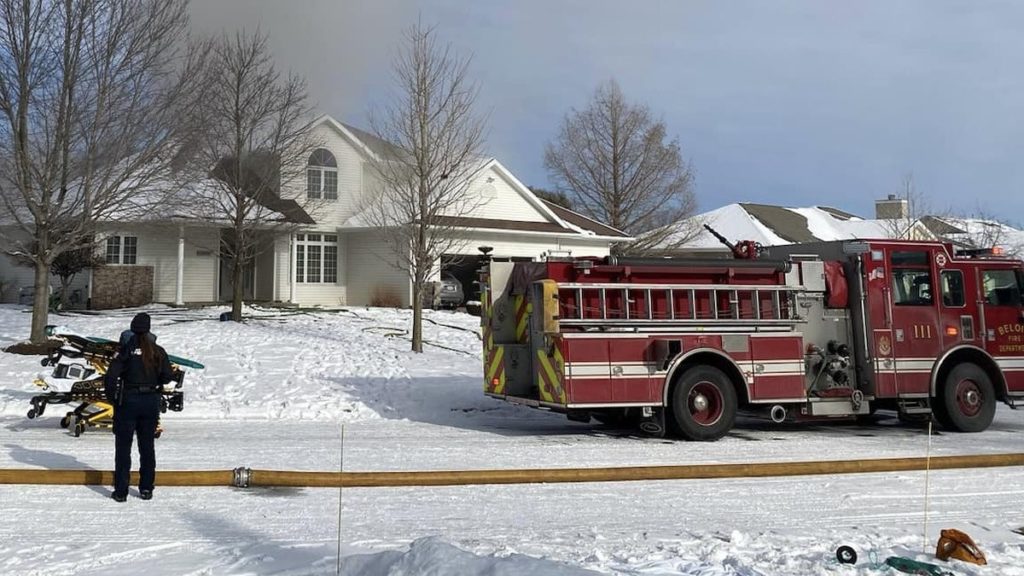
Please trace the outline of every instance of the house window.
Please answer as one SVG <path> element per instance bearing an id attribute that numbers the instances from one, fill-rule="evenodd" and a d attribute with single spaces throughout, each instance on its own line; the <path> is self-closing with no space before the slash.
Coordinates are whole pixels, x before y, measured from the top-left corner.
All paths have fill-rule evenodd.
<path id="1" fill-rule="evenodd" d="M 320 148 L 313 152 L 308 160 L 307 171 L 307 198 L 312 199 L 319 199 L 336 200 L 338 196 L 338 173 L 337 162 L 333 154 L 326 149 Z"/>
<path id="2" fill-rule="evenodd" d="M 106 244 L 105 259 L 107 264 L 116 264 L 133 265 L 137 264 L 138 240 L 136 236 L 111 236 L 106 239 Z"/>
<path id="3" fill-rule="evenodd" d="M 338 276 L 338 235 L 326 234 L 298 234 L 296 238 L 296 282 L 303 283 L 336 283 Z"/>

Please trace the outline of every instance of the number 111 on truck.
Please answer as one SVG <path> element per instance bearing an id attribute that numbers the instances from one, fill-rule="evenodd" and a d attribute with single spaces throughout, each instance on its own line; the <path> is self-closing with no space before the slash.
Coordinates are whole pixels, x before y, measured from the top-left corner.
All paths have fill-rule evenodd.
<path id="1" fill-rule="evenodd" d="M 686 259 L 610 257 L 548 258 L 531 263 L 487 259 L 480 270 L 484 389 L 487 396 L 565 414 L 573 420 L 636 425 L 652 435 L 670 434 L 692 440 L 716 440 L 731 431 L 738 411 L 759 412 L 776 422 L 863 417 L 879 409 L 894 410 L 907 419 L 934 417 L 946 430 L 980 433 L 991 424 L 998 401 L 1014 406 L 1024 400 L 1024 264 L 992 250 L 958 251 L 942 241 L 849 240 L 770 247 L 766 250 L 735 250 L 736 259 Z"/>

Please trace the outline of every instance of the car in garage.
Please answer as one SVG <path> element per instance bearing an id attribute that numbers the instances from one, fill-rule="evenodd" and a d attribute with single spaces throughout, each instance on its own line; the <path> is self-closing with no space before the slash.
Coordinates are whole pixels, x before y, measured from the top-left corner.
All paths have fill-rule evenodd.
<path id="1" fill-rule="evenodd" d="M 465 298 L 462 284 L 458 279 L 451 275 L 443 275 L 440 287 L 440 307 L 453 309 L 457 308 L 463 304 Z"/>

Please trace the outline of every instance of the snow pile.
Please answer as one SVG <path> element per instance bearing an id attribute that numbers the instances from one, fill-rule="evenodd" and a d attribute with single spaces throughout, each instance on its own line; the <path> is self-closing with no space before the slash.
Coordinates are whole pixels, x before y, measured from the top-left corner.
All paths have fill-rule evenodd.
<path id="1" fill-rule="evenodd" d="M 513 553 L 507 557 L 479 556 L 459 549 L 435 537 L 418 539 L 411 544 L 408 551 L 387 551 L 371 554 L 346 556 L 343 560 L 340 575 L 345 576 L 395 576 L 399 575 L 440 576 L 458 575 L 463 576 L 579 576 L 596 575 L 601 573 Z"/>

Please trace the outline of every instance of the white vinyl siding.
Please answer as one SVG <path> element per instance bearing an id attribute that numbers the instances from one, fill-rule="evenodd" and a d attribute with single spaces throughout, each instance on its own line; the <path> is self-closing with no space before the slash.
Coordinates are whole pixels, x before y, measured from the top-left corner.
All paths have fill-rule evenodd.
<path id="1" fill-rule="evenodd" d="M 481 218 L 538 222 L 545 222 L 550 220 L 542 213 L 521 194 L 496 170 L 492 167 L 480 175 L 477 180 L 470 188 L 472 205 L 479 205 L 472 213 L 472 217 Z"/>
<path id="2" fill-rule="evenodd" d="M 204 228 L 186 228 L 184 234 L 185 239 L 184 256 L 183 301 L 188 302 L 210 302 L 216 300 L 215 288 L 218 260 L 216 255 L 219 248 L 219 234 L 217 230 Z M 173 303 L 176 297 L 178 266 L 178 229 L 172 225 L 166 227 L 152 227 L 135 232 L 139 239 L 139 251 L 138 264 L 152 266 L 154 271 L 153 283 L 154 289 L 154 302 Z"/>
<path id="3" fill-rule="evenodd" d="M 410 282 L 407 273 L 389 264 L 396 259 L 377 233 L 367 231 L 344 235 L 348 247 L 346 260 L 348 305 L 370 305 L 376 296 L 387 296 L 397 298 L 403 307 L 410 305 Z"/>

